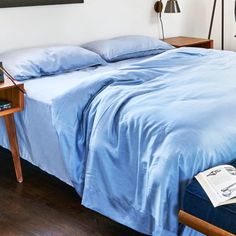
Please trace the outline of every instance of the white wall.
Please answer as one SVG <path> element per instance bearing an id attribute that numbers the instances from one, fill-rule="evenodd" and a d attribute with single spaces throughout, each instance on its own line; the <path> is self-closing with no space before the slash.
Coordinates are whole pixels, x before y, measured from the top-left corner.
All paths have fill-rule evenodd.
<path id="1" fill-rule="evenodd" d="M 157 18 L 153 10 L 154 0 L 85 0 L 84 4 L 32 7 L 16 8 L 0 9 L 0 27 L 1 31 L 0 44 L 0 51 L 16 48 L 41 45 L 72 43 L 77 44 L 96 39 L 105 38 L 125 34 L 144 34 L 159 37 L 160 35 Z M 163 14 L 166 36 L 174 36 L 181 35 L 201 37 L 207 37 L 211 11 L 213 0 L 178 0 L 183 13 L 177 14 Z M 231 17 L 227 22 L 227 48 L 232 48 L 236 49 L 234 45 L 236 41 L 232 40 L 232 35 L 236 34 L 233 21 L 233 4 L 234 0 L 226 0 L 227 19 Z M 220 46 L 220 9 L 218 8 L 213 31 L 213 35 L 216 40 L 216 47 Z"/>
<path id="2" fill-rule="evenodd" d="M 177 26 L 179 30 L 179 34 L 182 35 L 200 37 L 204 38 L 208 37 L 208 34 L 211 16 L 213 5 L 214 0 L 179 0 L 179 5 L 180 3 L 182 13 L 179 17 L 178 21 L 176 18 L 178 14 L 165 14 L 163 16 L 166 23 L 166 31 L 171 35 L 172 29 Z M 234 0 L 226 0 L 225 3 L 225 48 L 227 49 L 236 50 L 236 38 L 234 37 L 236 34 L 236 24 L 234 18 Z M 212 37 L 214 40 L 214 44 L 216 48 L 221 48 L 221 0 L 217 0 L 217 5 L 215 17 L 212 32 Z"/>
<path id="3" fill-rule="evenodd" d="M 96 39 L 109 37 L 124 34 L 138 34 L 157 35 L 157 27 L 155 23 L 153 8 L 154 1 L 142 0 L 85 0 L 85 4 L 60 5 L 17 8 L 0 9 L 0 28 L 3 36 L 0 37 L 1 51 L 13 48 L 23 47 L 37 45 L 69 43 L 81 43 Z"/>

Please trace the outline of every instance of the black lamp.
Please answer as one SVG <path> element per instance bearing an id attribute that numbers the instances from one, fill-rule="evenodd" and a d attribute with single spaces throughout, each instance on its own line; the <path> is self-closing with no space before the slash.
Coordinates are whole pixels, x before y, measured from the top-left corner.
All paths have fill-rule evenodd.
<path id="1" fill-rule="evenodd" d="M 168 0 L 164 11 L 166 13 L 179 13 L 181 12 L 177 0 Z M 155 3 L 154 8 L 154 9 L 159 15 L 161 25 L 163 40 L 165 39 L 163 23 L 162 19 L 162 15 L 163 5 L 162 0 L 159 0 Z"/>
<path id="2" fill-rule="evenodd" d="M 224 0 L 221 0 L 221 11 L 222 9 L 221 14 L 221 47 L 223 51 L 224 49 Z M 214 0 L 213 6 L 211 19 L 209 31 L 208 38 L 209 39 L 211 38 L 211 34 L 214 20 L 215 12 L 216 8 L 217 0 Z"/>
<path id="3" fill-rule="evenodd" d="M 167 4 L 166 5 L 165 11 L 163 12 L 168 13 L 179 13 L 181 12 L 178 4 L 177 0 L 168 0 Z"/>

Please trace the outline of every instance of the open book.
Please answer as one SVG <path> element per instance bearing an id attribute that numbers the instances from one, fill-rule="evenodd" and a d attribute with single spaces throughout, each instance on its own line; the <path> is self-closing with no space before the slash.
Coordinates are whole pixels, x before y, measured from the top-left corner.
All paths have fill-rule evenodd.
<path id="1" fill-rule="evenodd" d="M 236 203 L 236 168 L 230 165 L 221 165 L 216 167 L 212 168 L 200 173 L 196 176 L 195 177 L 202 187 L 208 196 L 212 203 L 214 207 L 218 207 L 217 206 L 229 204 Z"/>

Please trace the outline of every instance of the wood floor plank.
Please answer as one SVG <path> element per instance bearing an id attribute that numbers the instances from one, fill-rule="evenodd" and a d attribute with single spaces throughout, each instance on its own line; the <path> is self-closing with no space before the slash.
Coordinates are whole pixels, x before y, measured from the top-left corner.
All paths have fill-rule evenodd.
<path id="1" fill-rule="evenodd" d="M 114 222 L 103 216 L 81 206 L 80 199 L 74 189 L 60 181 L 54 177 L 49 175 L 25 161 L 22 161 L 22 167 L 24 175 L 24 183 L 18 184 L 15 179 L 14 170 L 10 153 L 4 149 L 0 147 L 0 235 L 9 236 L 92 236 L 140 236 L 142 235 L 126 227 Z"/>

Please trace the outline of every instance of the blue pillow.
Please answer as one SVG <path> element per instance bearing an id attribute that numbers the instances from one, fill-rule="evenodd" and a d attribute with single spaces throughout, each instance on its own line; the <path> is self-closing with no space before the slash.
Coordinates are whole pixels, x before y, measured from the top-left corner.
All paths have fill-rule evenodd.
<path id="1" fill-rule="evenodd" d="M 158 39 L 145 36 L 140 36 L 123 36 L 110 39 L 106 40 L 101 40 L 88 43 L 81 46 L 96 53 L 100 55 L 104 59 L 108 62 L 113 62 L 122 60 L 126 59 L 142 57 L 151 55 L 155 55 L 166 51 L 167 50 L 175 48 L 169 44 Z"/>
<path id="2" fill-rule="evenodd" d="M 23 49 L 7 52 L 0 55 L 0 59 L 3 63 L 3 65 L 16 80 L 20 81 L 50 75 L 63 73 L 86 68 L 92 66 L 98 65 L 102 65 L 107 64 L 98 54 L 77 46 L 55 46 L 53 47 L 49 47 L 33 48 Z"/>

